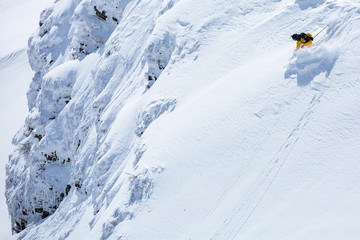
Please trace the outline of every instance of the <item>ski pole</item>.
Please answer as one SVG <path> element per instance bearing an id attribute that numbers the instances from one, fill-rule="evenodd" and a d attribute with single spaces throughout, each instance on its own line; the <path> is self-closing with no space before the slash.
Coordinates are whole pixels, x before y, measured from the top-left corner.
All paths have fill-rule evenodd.
<path id="1" fill-rule="evenodd" d="M 317 36 L 329 26 L 330 25 L 326 25 L 324 28 L 313 37 L 314 38 Z"/>

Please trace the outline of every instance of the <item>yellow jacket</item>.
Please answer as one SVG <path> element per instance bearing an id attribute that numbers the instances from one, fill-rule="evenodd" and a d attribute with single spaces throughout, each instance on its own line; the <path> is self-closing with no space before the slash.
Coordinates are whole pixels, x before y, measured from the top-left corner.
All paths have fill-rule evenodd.
<path id="1" fill-rule="evenodd" d="M 306 42 L 306 39 L 305 41 L 302 37 L 300 41 L 297 41 L 297 45 L 296 50 L 300 49 L 300 48 L 305 46 L 309 47 L 312 46 L 312 41 L 310 41 Z M 305 34 L 311 37 L 313 36 L 309 33 L 307 33 Z"/>

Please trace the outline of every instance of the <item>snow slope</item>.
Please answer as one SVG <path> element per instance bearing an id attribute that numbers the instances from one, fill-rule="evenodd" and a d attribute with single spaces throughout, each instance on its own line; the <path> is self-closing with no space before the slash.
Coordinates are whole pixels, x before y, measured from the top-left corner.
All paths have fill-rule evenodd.
<path id="1" fill-rule="evenodd" d="M 254 0 L 245 2 L 226 0 L 207 1 L 169 0 L 114 1 L 79 1 L 61 0 L 42 13 L 40 30 L 29 40 L 29 56 L 32 67 L 36 72 L 28 93 L 30 113 L 24 126 L 13 139 L 19 148 L 13 153 L 7 166 L 7 196 L 14 232 L 20 232 L 19 239 L 287 239 L 357 239 L 360 234 L 358 229 L 360 189 L 358 183 L 360 131 L 359 78 L 357 63 L 359 59 L 359 4 L 355 1 L 279 1 Z M 327 25 L 328 29 L 315 38 L 313 47 L 293 53 L 295 43 L 288 37 L 295 32 L 317 32 Z"/>
<path id="2" fill-rule="evenodd" d="M 30 2 L 20 0 L 16 1 L 1 0 L 0 5 L 0 30 L 3 34 L 0 38 L 0 44 L 2 47 L 0 50 L 0 81 L 1 85 L 0 92 L 0 114 L 1 118 L 0 131 L 1 133 L 0 140 L 0 220 L 1 224 L 0 229 L 0 239 L 8 240 L 11 236 L 11 229 L 10 218 L 6 204 L 5 197 L 5 166 L 9 154 L 15 149 L 11 144 L 11 140 L 13 136 L 22 124 L 27 114 L 26 99 L 26 92 L 29 86 L 33 73 L 28 62 L 26 48 L 29 35 L 36 30 L 40 11 L 47 5 L 48 0 L 34 1 Z"/>

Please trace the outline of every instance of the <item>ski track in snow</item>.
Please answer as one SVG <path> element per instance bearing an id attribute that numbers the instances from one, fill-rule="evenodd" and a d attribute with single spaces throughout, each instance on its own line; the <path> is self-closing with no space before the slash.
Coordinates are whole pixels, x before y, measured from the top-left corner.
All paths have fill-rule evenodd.
<path id="1" fill-rule="evenodd" d="M 238 235 L 238 234 L 256 209 L 263 197 L 271 186 L 280 170 L 297 141 L 302 128 L 306 125 L 312 114 L 314 109 L 319 102 L 324 91 L 315 90 L 317 91 L 313 91 L 313 96 L 308 104 L 306 111 L 302 114 L 294 128 L 290 132 L 286 140 L 276 152 L 273 157 L 268 160 L 268 164 L 262 170 L 257 177 L 251 180 L 251 184 L 247 187 L 247 191 L 237 200 L 237 204 L 233 206 L 231 214 L 219 225 L 216 231 L 211 237 L 210 239 L 235 239 Z M 213 214 L 218 210 L 228 197 L 228 195 L 241 181 L 244 174 L 246 174 L 247 170 L 255 164 L 254 160 L 259 157 L 263 144 L 269 141 L 270 134 L 265 138 L 259 143 L 252 155 L 252 158 L 247 160 L 247 164 L 236 174 L 226 186 L 224 190 L 216 200 L 215 207 L 210 210 L 203 218 L 205 222 L 209 219 L 213 218 Z M 270 103 L 273 101 L 272 97 L 275 92 L 288 88 L 287 84 L 271 89 L 248 102 L 248 108 L 252 109 L 251 105 L 253 105 L 257 102 L 264 102 L 264 99 L 271 99 Z M 276 105 L 281 106 L 275 113 L 264 113 L 272 115 L 285 110 L 280 108 L 288 107 L 290 99 L 282 99 L 283 105 L 276 103 Z M 246 129 L 241 135 L 246 136 Z M 258 113 L 254 113 L 257 117 L 261 118 Z M 190 237 L 190 239 L 196 239 L 196 237 L 194 238 Z M 277 119 L 275 125 L 276 125 L 278 120 Z M 241 141 L 244 142 L 245 138 Z M 266 106 L 263 110 L 266 110 Z M 190 236 L 194 234 L 193 232 Z"/>
<path id="2" fill-rule="evenodd" d="M 305 126 L 311 116 L 313 109 L 320 100 L 322 93 L 316 93 L 316 94 L 311 101 L 307 110 L 300 118 L 296 127 L 290 133 L 286 141 L 277 152 L 273 158 L 271 159 L 266 167 L 248 189 L 244 196 L 239 200 L 240 204 L 234 208 L 234 212 L 223 223 L 215 233 L 211 239 L 235 239 L 252 214 L 256 209 L 263 197 L 269 189 L 276 178 L 276 177 L 298 139 L 300 133 L 303 126 Z M 254 157 L 255 159 L 256 153 L 255 151 Z M 236 185 L 235 181 L 232 185 Z M 244 168 L 243 172 L 247 170 Z"/>

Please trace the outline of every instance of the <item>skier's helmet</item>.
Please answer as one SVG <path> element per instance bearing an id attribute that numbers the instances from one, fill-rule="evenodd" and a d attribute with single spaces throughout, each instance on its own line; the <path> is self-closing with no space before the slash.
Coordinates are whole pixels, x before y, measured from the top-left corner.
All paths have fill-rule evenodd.
<path id="1" fill-rule="evenodd" d="M 296 34 L 294 34 L 290 37 L 295 41 L 300 41 L 300 37 L 301 39 L 300 35 Z"/>

